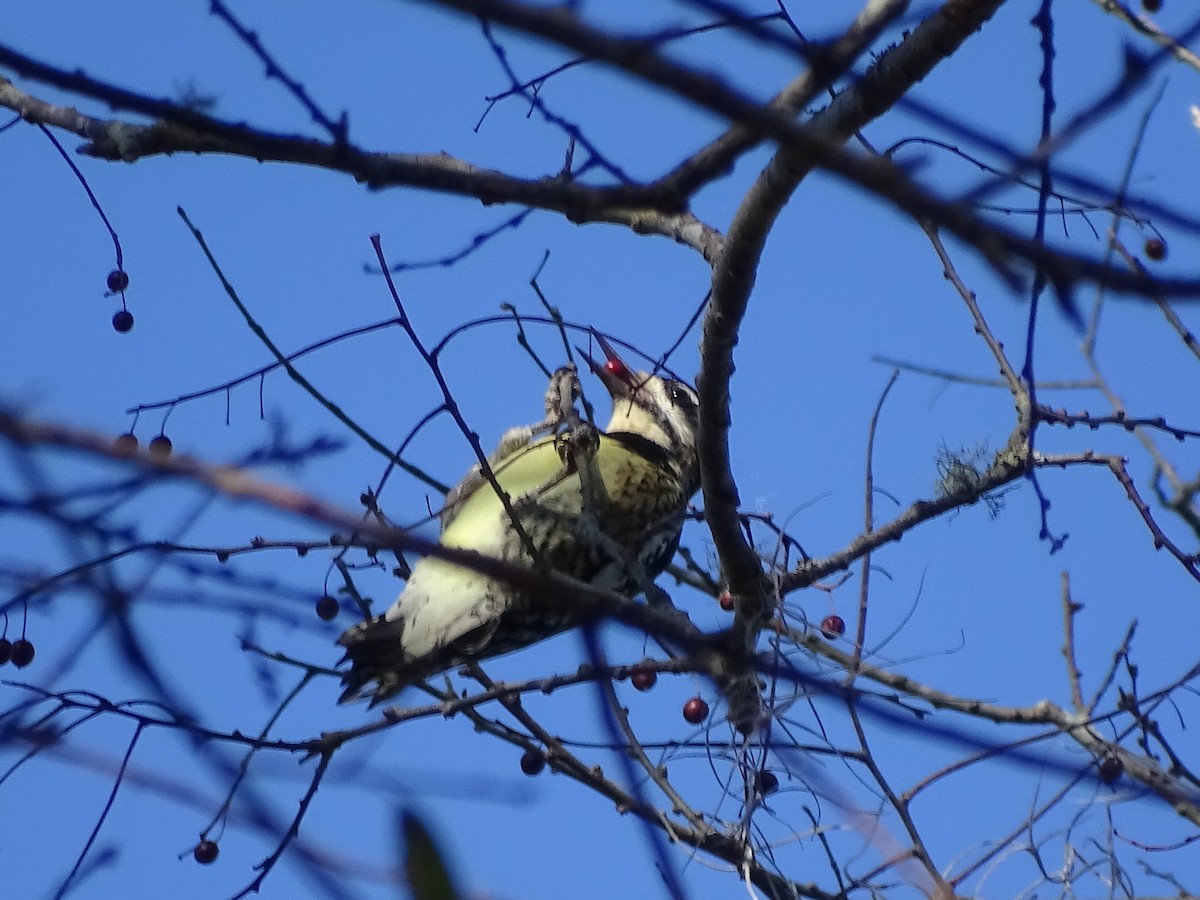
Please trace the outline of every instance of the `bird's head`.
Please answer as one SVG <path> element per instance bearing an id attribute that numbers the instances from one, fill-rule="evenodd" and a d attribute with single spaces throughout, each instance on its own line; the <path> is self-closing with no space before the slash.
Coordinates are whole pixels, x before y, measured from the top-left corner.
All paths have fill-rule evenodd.
<path id="1" fill-rule="evenodd" d="M 679 380 L 634 370 L 625 364 L 610 343 L 594 331 L 593 336 L 606 358 L 601 363 L 580 350 L 590 368 L 600 379 L 613 399 L 613 414 L 604 431 L 609 434 L 618 433 L 633 434 L 657 446 L 678 462 L 698 488 L 699 474 L 696 452 L 696 437 L 698 430 L 698 396 L 694 388 Z"/>

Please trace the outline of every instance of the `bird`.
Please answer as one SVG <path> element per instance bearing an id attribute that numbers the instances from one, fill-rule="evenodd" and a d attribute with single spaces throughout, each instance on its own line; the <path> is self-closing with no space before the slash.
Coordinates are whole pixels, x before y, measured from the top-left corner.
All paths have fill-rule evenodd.
<path id="1" fill-rule="evenodd" d="M 592 334 L 606 357 L 601 363 L 579 350 L 612 399 L 612 414 L 602 431 L 583 421 L 573 406 L 580 389 L 574 366 L 562 368 L 552 375 L 545 421 L 508 430 L 487 462 L 493 481 L 478 464 L 447 494 L 438 542 L 442 547 L 468 550 L 535 571 L 548 569 L 631 598 L 647 590 L 676 553 L 689 500 L 701 486 L 696 446 L 699 398 L 694 388 L 676 378 L 631 369 L 597 331 Z M 536 591 L 536 595 L 429 554 L 416 561 L 397 600 L 381 615 L 351 626 L 337 641 L 345 649 L 342 703 L 369 699 L 372 705 L 388 700 L 407 686 L 468 663 L 510 653 L 578 625 L 587 610 L 560 592 Z"/>

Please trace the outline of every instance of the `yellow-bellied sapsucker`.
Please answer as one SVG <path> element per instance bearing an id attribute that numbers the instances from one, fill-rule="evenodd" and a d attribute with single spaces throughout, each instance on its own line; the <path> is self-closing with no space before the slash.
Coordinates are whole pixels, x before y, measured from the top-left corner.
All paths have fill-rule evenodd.
<path id="1" fill-rule="evenodd" d="M 555 570 L 599 588 L 633 596 L 647 588 L 676 552 L 688 501 L 700 485 L 695 443 L 698 422 L 697 395 L 691 387 L 676 380 L 629 369 L 606 341 L 596 335 L 606 358 L 603 364 L 584 356 L 613 399 L 612 416 L 602 433 L 581 420 L 574 406 L 579 387 L 573 367 L 556 372 L 547 395 L 547 419 L 538 425 L 510 430 L 487 462 L 495 482 L 507 496 L 509 509 L 478 465 L 449 493 L 441 518 L 440 545 L 469 550 L 527 568 Z M 586 613 L 560 592 L 528 594 L 505 582 L 428 555 L 417 561 L 399 598 L 384 614 L 348 629 L 339 640 L 351 665 L 343 677 L 342 702 L 366 698 L 379 703 L 406 686 L 467 662 L 510 652 L 568 629 Z"/>

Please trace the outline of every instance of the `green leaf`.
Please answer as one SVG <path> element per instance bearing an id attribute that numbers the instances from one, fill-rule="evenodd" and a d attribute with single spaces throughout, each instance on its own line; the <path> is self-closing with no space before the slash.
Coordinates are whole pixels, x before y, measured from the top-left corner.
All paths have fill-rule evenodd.
<path id="1" fill-rule="evenodd" d="M 413 900 L 460 900 L 460 895 L 454 884 L 448 866 L 438 845 L 420 818 L 410 811 L 406 810 L 400 814 L 399 834 L 405 869 Z"/>

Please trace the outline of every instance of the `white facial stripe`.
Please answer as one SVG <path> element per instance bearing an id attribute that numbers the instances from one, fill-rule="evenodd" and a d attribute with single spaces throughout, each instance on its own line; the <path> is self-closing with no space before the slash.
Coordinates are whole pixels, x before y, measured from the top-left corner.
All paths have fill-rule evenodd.
<path id="1" fill-rule="evenodd" d="M 639 434 L 671 452 L 694 449 L 696 434 L 694 413 L 681 407 L 672 396 L 673 391 L 685 391 L 695 406 L 697 399 L 694 390 L 680 382 L 667 381 L 661 377 L 638 373 L 638 386 L 629 398 L 621 398 L 614 402 L 613 417 L 606 431 L 627 431 Z"/>

